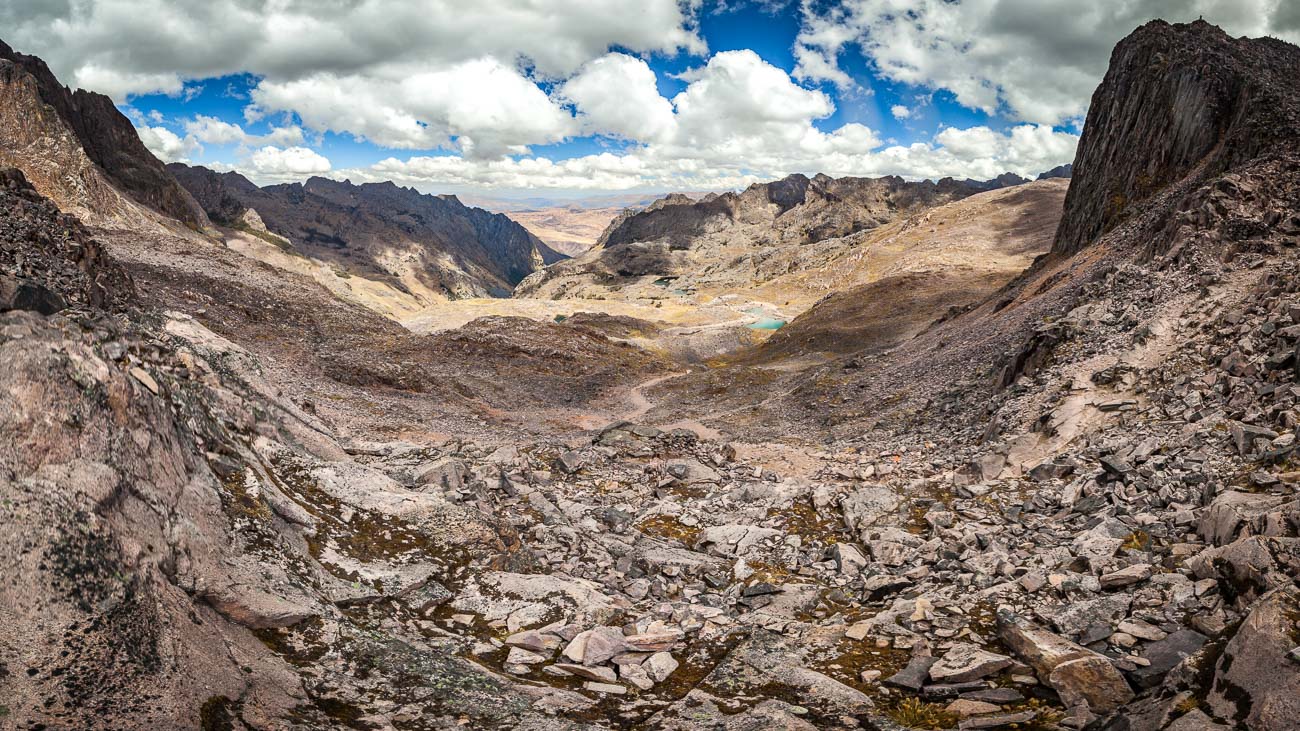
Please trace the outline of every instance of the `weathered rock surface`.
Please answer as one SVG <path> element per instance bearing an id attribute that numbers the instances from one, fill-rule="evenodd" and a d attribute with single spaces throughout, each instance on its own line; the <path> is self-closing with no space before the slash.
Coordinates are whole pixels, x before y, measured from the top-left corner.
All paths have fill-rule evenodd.
<path id="1" fill-rule="evenodd" d="M 1152 21 L 1119 43 L 1112 54 L 1110 67 L 1092 99 L 1072 171 L 1072 181 L 1054 251 L 1068 255 L 1080 250 L 1166 186 L 1179 181 L 1199 166 L 1199 175 L 1207 179 L 1258 155 L 1268 153 L 1279 140 L 1294 140 L 1300 128 L 1294 115 L 1296 102 L 1289 77 L 1300 60 L 1298 48 L 1272 38 L 1235 39 L 1204 21 L 1173 27 L 1162 21 Z"/>
<path id="2" fill-rule="evenodd" d="M 41 59 L 20 53 L 0 41 L 0 150 L 0 167 L 22 168 L 37 189 L 67 211 L 90 216 L 94 221 L 147 226 L 147 209 L 192 228 L 208 227 L 208 219 L 189 193 L 178 184 L 140 140 L 132 124 L 107 96 L 82 89 L 72 91 L 60 83 Z"/>
<path id="3" fill-rule="evenodd" d="M 998 619 L 999 636 L 1014 653 L 1034 668 L 1040 679 L 1058 692 L 1068 708 L 1084 702 L 1093 713 L 1106 713 L 1114 710 L 1133 699 L 1133 693 L 1121 674 L 1107 658 L 1045 630 L 1007 612 L 999 612 Z"/>
<path id="4" fill-rule="evenodd" d="M 1249 728 L 1278 729 L 1293 727 L 1300 718 L 1300 676 L 1295 662 L 1286 655 L 1297 645 L 1297 634 L 1300 630 L 1300 592 L 1292 587 L 1273 591 L 1261 599 L 1225 647 L 1216 667 L 1207 705 L 1220 718 L 1243 721 Z"/>

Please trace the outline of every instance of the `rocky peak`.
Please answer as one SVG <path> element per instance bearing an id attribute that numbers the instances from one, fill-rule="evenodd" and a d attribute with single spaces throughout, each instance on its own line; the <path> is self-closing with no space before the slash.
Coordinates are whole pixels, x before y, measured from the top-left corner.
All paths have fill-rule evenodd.
<path id="1" fill-rule="evenodd" d="M 763 186 L 763 191 L 768 201 L 777 205 L 782 213 L 806 201 L 808 192 L 813 183 L 809 178 L 801 174 L 793 174 L 785 178 Z"/>
<path id="2" fill-rule="evenodd" d="M 33 170 L 51 161 L 41 145 L 30 147 L 24 144 L 44 139 L 74 141 L 80 150 L 107 178 L 107 182 L 135 201 L 193 228 L 202 228 L 209 224 L 204 212 L 141 142 L 134 127 L 107 96 L 84 90 L 73 91 L 59 83 L 46 64 L 38 57 L 18 53 L 0 40 L 0 85 L 6 89 L 5 109 L 53 110 L 53 115 L 42 113 L 25 118 L 4 119 L 4 129 L 0 129 L 0 152 L 9 164 Z M 112 213 L 110 196 L 69 186 L 66 175 L 35 175 L 33 181 L 42 192 L 56 199 L 75 203 L 95 213 Z M 67 150 L 64 155 L 79 151 Z"/>
<path id="3" fill-rule="evenodd" d="M 1038 175 L 1036 180 L 1043 180 L 1061 178 L 1068 179 L 1072 177 L 1072 164 L 1067 163 L 1063 165 L 1053 168 Z"/>
<path id="4" fill-rule="evenodd" d="M 1073 166 L 1073 178 L 1053 252 L 1068 255 L 1083 249 L 1133 211 L 1135 206 L 1190 175 L 1205 180 L 1281 146 L 1294 147 L 1300 136 L 1300 99 L 1294 79 L 1300 64 L 1300 48 L 1275 39 L 1233 38 L 1203 20 L 1184 25 L 1152 20 L 1115 46 L 1107 74 L 1094 94 Z"/>

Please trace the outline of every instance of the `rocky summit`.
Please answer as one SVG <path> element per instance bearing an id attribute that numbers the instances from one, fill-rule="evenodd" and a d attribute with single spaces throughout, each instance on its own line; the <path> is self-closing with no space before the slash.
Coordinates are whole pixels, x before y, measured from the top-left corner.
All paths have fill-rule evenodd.
<path id="1" fill-rule="evenodd" d="M 63 88 L 39 59 L 0 49 L 0 296 L 0 729 L 773 729 L 1300 730 L 1300 48 L 1275 39 L 1232 38 L 1212 24 L 1151 21 L 1120 42 L 1092 99 L 1074 162 L 1029 180 L 1010 173 L 986 182 L 798 175 L 724 194 L 670 196 L 615 217 L 592 250 L 567 260 L 508 218 L 393 184 L 325 180 L 259 186 L 240 174 L 158 162 L 108 99 Z"/>

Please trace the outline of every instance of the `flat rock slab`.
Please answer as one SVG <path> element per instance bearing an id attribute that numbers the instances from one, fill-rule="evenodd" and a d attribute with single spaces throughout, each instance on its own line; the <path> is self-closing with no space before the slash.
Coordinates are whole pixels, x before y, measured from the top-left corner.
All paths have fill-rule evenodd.
<path id="1" fill-rule="evenodd" d="M 1070 637 L 1077 637 L 1091 626 L 1099 624 L 1113 627 L 1116 621 L 1128 615 L 1132 600 L 1129 594 L 1114 594 L 1083 601 L 1077 601 L 1055 607 L 1045 607 L 1038 610 L 1038 615 L 1049 622 L 1061 633 Z"/>
<path id="2" fill-rule="evenodd" d="M 911 659 L 906 667 L 898 673 L 884 680 L 886 684 L 911 690 L 918 693 L 928 680 L 930 668 L 938 662 L 938 658 L 927 656 L 918 656 Z"/>
<path id="3" fill-rule="evenodd" d="M 992 729 L 1004 727 L 1016 724 L 1026 723 L 1033 720 L 1036 716 L 1035 710 L 1022 712 L 966 718 L 959 723 L 959 731 L 965 731 L 972 729 Z"/>
<path id="4" fill-rule="evenodd" d="M 603 694 L 622 695 L 627 693 L 626 687 L 618 684 L 597 682 L 587 681 L 583 687 L 589 691 Z"/>
<path id="5" fill-rule="evenodd" d="M 617 678 L 614 670 L 608 667 L 590 667 L 582 665 L 570 663 L 556 663 L 554 667 L 584 679 L 599 682 L 614 682 Z"/>
<path id="6" fill-rule="evenodd" d="M 1010 657 L 989 652 L 971 644 L 963 643 L 954 646 L 936 663 L 929 670 L 929 677 L 937 683 L 961 683 L 977 680 L 1000 671 L 1010 666 L 1013 662 Z"/>
<path id="7" fill-rule="evenodd" d="M 985 702 L 963 699 L 959 699 L 948 704 L 945 709 L 950 713 L 954 713 L 964 718 L 974 716 L 978 716 L 998 713 L 1002 709 L 997 705 Z"/>
<path id="8" fill-rule="evenodd" d="M 1102 589 L 1113 589 L 1131 585 L 1149 579 L 1152 575 L 1152 567 L 1148 564 L 1137 564 L 1100 576 L 1100 584 Z"/>
<path id="9" fill-rule="evenodd" d="M 988 683 L 984 681 L 971 681 L 971 682 L 936 684 L 930 684 L 925 686 L 922 691 L 922 696 L 927 699 L 942 700 L 947 700 L 956 698 L 967 692 L 988 688 Z"/>
<path id="10" fill-rule="evenodd" d="M 1011 688 L 991 688 L 962 693 L 960 698 L 998 704 L 1016 703 L 1024 700 L 1023 694 Z"/>
<path id="11" fill-rule="evenodd" d="M 706 528 L 700 535 L 697 546 L 723 556 L 743 556 L 762 541 L 784 535 L 780 530 L 749 525 L 728 524 Z"/>
<path id="12" fill-rule="evenodd" d="M 1147 646 L 1141 656 L 1150 663 L 1130 673 L 1130 677 L 1140 688 L 1149 688 L 1157 686 L 1165 675 L 1184 659 L 1198 651 L 1209 639 L 1204 635 L 1191 629 L 1184 629 L 1175 632 Z"/>

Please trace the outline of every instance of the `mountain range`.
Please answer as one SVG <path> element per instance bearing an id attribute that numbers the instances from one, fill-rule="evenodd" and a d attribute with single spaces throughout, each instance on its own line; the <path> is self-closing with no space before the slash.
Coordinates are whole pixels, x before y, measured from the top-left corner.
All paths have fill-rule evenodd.
<path id="1" fill-rule="evenodd" d="M 173 163 L 166 169 L 195 197 L 211 220 L 225 226 L 272 235 L 299 253 L 331 263 L 348 272 L 381 278 L 407 288 L 419 288 L 440 297 L 507 296 L 519 281 L 540 268 L 564 258 L 506 216 L 464 206 L 453 196 L 432 196 L 388 183 L 355 185 L 313 176 L 302 184 L 283 184 L 260 188 L 235 172 L 218 173 L 205 168 Z"/>

